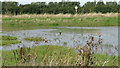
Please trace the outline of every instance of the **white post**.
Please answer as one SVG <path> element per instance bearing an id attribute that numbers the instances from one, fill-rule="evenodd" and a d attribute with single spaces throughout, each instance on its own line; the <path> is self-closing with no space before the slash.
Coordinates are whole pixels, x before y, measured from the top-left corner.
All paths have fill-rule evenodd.
<path id="1" fill-rule="evenodd" d="M 76 6 L 75 6 L 76 13 L 76 15 L 78 11 L 78 7 Z"/>

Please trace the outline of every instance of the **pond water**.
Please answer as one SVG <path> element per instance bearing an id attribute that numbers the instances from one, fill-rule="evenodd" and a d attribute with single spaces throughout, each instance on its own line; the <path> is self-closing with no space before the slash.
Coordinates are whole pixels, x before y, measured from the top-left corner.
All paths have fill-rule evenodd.
<path id="1" fill-rule="evenodd" d="M 118 55 L 118 51 L 116 50 L 115 49 L 116 46 L 118 46 L 118 27 L 56 27 L 54 28 L 45 29 L 39 28 L 41 29 L 27 30 L 11 31 L 7 32 L 3 32 L 2 35 L 13 36 L 18 38 L 18 40 L 22 41 L 22 43 L 16 44 L 13 45 L 13 44 L 9 46 L 0 46 L 0 50 L 11 50 L 16 49 L 20 46 L 21 47 L 23 46 L 28 47 L 37 46 L 44 45 L 57 45 L 62 46 L 73 47 L 77 47 L 75 46 L 80 45 L 81 47 L 85 45 L 89 35 L 93 35 L 97 40 L 100 34 L 103 42 L 102 45 L 103 49 L 102 50 L 100 46 L 98 49 L 98 53 L 104 53 Z M 36 45 L 35 42 L 31 41 L 27 41 L 22 38 L 26 38 L 27 37 L 41 37 L 48 40 L 48 42 L 47 43 L 43 41 L 44 42 L 38 42 L 38 44 Z M 58 33 L 61 32 L 61 35 Z"/>

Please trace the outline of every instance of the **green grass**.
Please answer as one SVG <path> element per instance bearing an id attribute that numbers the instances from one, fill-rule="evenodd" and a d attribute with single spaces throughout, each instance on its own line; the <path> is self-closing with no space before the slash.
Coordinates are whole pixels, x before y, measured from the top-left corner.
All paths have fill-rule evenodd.
<path id="1" fill-rule="evenodd" d="M 21 42 L 17 40 L 17 37 L 7 36 L 0 36 L 0 41 L 1 39 L 0 44 L 3 46 L 7 46 L 11 44 L 16 44 Z"/>
<path id="2" fill-rule="evenodd" d="M 7 36 L 0 36 L 0 40 L 17 40 L 17 37 Z"/>
<path id="3" fill-rule="evenodd" d="M 92 27 L 107 26 L 117 26 L 118 24 L 118 17 L 99 17 L 101 16 L 95 17 L 78 17 L 80 16 L 76 17 L 72 17 L 74 16 L 68 17 L 56 17 L 52 16 L 54 17 L 42 17 L 26 18 L 18 18 L 20 17 L 16 18 L 12 17 L 8 18 L 3 18 L 2 21 L 3 19 L 2 29 L 5 30 L 14 30 L 29 29 L 33 29 L 40 28 L 42 26 L 47 27 L 45 26 L 49 27 L 58 26 L 62 27 L 67 26 L 72 26 L 87 27 Z M 28 26 L 30 27 L 27 27 Z"/>
<path id="4" fill-rule="evenodd" d="M 98 63 L 97 66 L 101 66 L 101 64 L 104 64 L 104 66 L 118 66 L 118 57 L 117 56 L 113 56 L 111 55 L 111 56 L 105 55 L 105 54 L 94 54 L 93 56 L 96 58 L 94 61 L 96 61 Z M 106 63 L 105 62 L 106 62 Z M 105 64 L 104 63 L 105 63 Z M 95 65 L 96 65 L 96 64 Z"/>
<path id="5" fill-rule="evenodd" d="M 4 40 L 1 42 L 0 40 L 0 44 L 2 44 L 2 46 L 7 46 L 11 44 L 15 44 L 20 43 L 19 41 L 15 40 Z"/>
<path id="6" fill-rule="evenodd" d="M 40 37 L 34 37 L 36 38 L 32 37 L 30 38 L 24 38 L 25 40 L 30 41 L 42 41 L 44 40 Z"/>
<path id="7" fill-rule="evenodd" d="M 80 63 L 80 61 L 83 62 L 83 60 L 81 60 L 82 56 L 78 55 L 79 54 L 75 52 L 74 49 L 65 47 L 63 46 L 51 46 L 46 45 L 42 46 L 34 47 L 31 49 L 30 50 L 31 57 L 33 57 L 37 55 L 37 57 L 36 62 L 35 60 L 36 65 L 42 65 L 49 66 L 51 61 L 51 65 L 54 65 L 55 66 L 57 62 L 59 64 L 57 65 L 64 66 L 68 66 L 66 65 L 72 66 L 76 64 L 77 63 Z M 118 58 L 115 56 L 110 56 L 102 54 L 95 54 L 92 56 L 96 58 L 94 60 L 93 58 L 94 64 L 94 66 L 101 66 L 105 61 L 109 61 L 105 63 L 104 66 L 113 66 L 113 65 L 117 66 L 118 65 L 117 61 L 118 63 Z M 2 57 L 4 61 L 5 62 L 3 62 L 5 66 L 8 65 L 13 65 L 11 66 L 16 65 L 20 65 L 20 63 L 16 62 L 14 56 L 13 51 L 2 51 Z M 18 50 L 18 54 L 20 49 L 16 49 Z M 22 64 L 25 65 L 25 63 Z M 14 51 L 16 51 L 15 49 Z M 79 62 L 78 61 L 79 58 Z"/>
<path id="8" fill-rule="evenodd" d="M 62 47 L 62 46 L 47 46 L 46 44 L 45 46 L 39 46 L 39 47 L 32 48 L 32 50 L 31 50 L 31 54 L 35 54 L 36 53 L 37 54 L 37 61 L 36 61 L 37 63 L 40 64 L 41 61 L 42 61 L 43 58 L 44 57 L 46 56 L 46 58 L 45 59 L 49 58 L 50 55 L 54 55 L 54 58 L 56 56 L 56 60 L 60 60 L 59 57 L 62 57 L 62 58 L 67 58 L 67 57 L 65 57 L 67 53 L 69 53 L 70 51 L 71 55 L 75 56 L 75 54 L 73 50 L 70 50 L 67 47 Z M 16 63 L 14 59 L 14 54 L 13 54 L 13 51 L 2 51 L 2 58 L 6 58 L 6 62 L 5 62 L 5 65 L 15 65 Z M 20 49 L 18 49 L 19 51 Z M 8 54 L 9 54 L 9 55 Z M 7 55 L 8 55 L 8 56 Z M 12 62 L 11 62 L 12 61 Z"/>

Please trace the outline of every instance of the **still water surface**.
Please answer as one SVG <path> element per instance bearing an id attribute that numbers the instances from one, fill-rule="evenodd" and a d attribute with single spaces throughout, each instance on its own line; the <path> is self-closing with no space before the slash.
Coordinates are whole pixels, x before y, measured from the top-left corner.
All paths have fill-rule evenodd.
<path id="1" fill-rule="evenodd" d="M 42 42 L 38 42 L 37 46 L 44 45 L 57 45 L 62 46 L 73 47 L 77 47 L 75 46 L 80 45 L 81 47 L 85 45 L 89 35 L 92 35 L 97 39 L 99 35 L 101 35 L 103 40 L 103 44 L 102 45 L 103 49 L 101 51 L 101 48 L 98 49 L 98 53 L 105 53 L 118 55 L 118 53 L 115 49 L 115 46 L 119 45 L 118 44 L 118 27 L 57 27 L 53 28 L 45 29 L 39 28 L 41 29 L 28 30 L 12 31 L 7 32 L 3 32 L 2 36 L 3 35 L 12 36 L 19 38 L 17 39 L 23 42 L 22 43 L 16 44 L 13 45 L 13 44 L 9 46 L 0 46 L 0 49 L 3 50 L 10 50 L 17 49 L 19 45 L 21 48 L 22 46 L 31 47 L 36 44 L 34 43 L 36 42 L 27 41 L 22 38 L 31 37 L 41 37 L 48 40 L 48 43 Z M 59 35 L 59 32 L 62 32 L 62 35 Z"/>

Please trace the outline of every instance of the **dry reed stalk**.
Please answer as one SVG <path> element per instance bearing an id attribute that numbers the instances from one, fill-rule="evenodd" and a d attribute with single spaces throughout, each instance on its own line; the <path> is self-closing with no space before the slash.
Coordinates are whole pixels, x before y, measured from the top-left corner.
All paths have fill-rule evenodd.
<path id="1" fill-rule="evenodd" d="M 76 14 L 78 15 L 74 14 L 76 15 L 68 14 L 55 14 L 57 15 L 53 14 L 25 14 L 14 16 L 8 15 L 4 15 L 1 17 L 6 18 L 33 18 L 46 17 L 68 17 L 66 18 L 71 17 L 118 17 L 118 13 L 108 13 L 104 14 L 100 13 L 87 13 L 85 14 Z"/>

